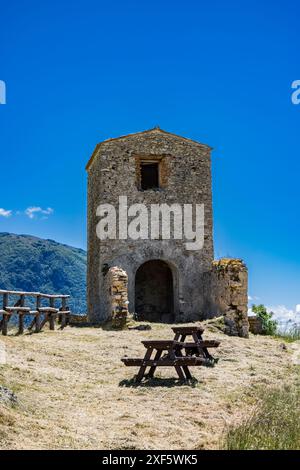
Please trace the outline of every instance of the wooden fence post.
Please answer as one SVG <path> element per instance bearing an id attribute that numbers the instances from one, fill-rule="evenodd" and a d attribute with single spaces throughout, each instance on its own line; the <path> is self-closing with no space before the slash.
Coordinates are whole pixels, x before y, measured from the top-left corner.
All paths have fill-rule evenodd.
<path id="1" fill-rule="evenodd" d="M 19 315 L 19 327 L 18 334 L 23 334 L 24 330 L 24 313 L 21 311 L 20 311 L 16 313 L 20 314 Z M 25 303 L 25 295 L 22 294 L 20 297 L 19 303 L 18 301 L 20 307 L 24 307 Z"/>
<path id="2" fill-rule="evenodd" d="M 38 313 L 36 314 L 35 325 L 35 331 L 37 334 L 40 330 L 40 314 L 39 309 L 41 305 L 41 296 L 38 295 L 36 298 L 36 310 Z"/>
<path id="3" fill-rule="evenodd" d="M 51 312 L 49 314 L 49 320 L 50 330 L 55 330 L 55 320 L 56 314 L 55 314 Z M 49 303 L 51 308 L 53 308 L 55 307 L 54 303 L 54 299 L 52 298 L 50 298 L 50 302 Z"/>
<path id="4" fill-rule="evenodd" d="M 7 328 L 8 318 L 8 314 L 3 314 L 2 332 L 2 335 L 6 336 L 7 334 Z M 3 309 L 5 312 L 7 305 L 8 307 L 8 294 L 6 293 L 4 294 L 3 295 Z"/>

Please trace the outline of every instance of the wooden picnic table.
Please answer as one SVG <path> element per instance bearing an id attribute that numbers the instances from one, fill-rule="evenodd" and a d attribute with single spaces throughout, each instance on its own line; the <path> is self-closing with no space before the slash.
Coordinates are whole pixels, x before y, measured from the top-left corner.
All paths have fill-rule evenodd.
<path id="1" fill-rule="evenodd" d="M 137 383 L 141 382 L 144 377 L 153 378 L 156 367 L 168 367 L 173 366 L 180 380 L 191 380 L 192 376 L 188 366 L 213 366 L 216 362 L 206 349 L 219 346 L 220 342 L 215 340 L 208 340 L 204 341 L 202 338 L 203 328 L 194 326 L 192 327 L 174 327 L 173 330 L 175 334 L 174 340 L 147 340 L 142 342 L 146 349 L 145 358 L 133 358 L 123 357 L 122 362 L 127 366 L 139 366 L 140 368 L 136 378 Z M 189 342 L 184 341 L 187 336 L 192 336 L 193 341 Z M 148 373 L 146 373 L 147 367 L 149 367 Z"/>
<path id="2" fill-rule="evenodd" d="M 183 344 L 188 336 L 192 337 L 192 343 L 186 343 L 185 350 L 187 355 L 191 355 L 202 356 L 208 359 L 213 360 L 213 358 L 207 349 L 210 348 L 219 347 L 220 342 L 213 340 L 203 341 L 202 335 L 204 331 L 203 327 L 197 326 L 186 326 L 180 327 L 173 327 L 172 329 L 175 334 L 174 339 L 175 341 L 179 341 Z"/>

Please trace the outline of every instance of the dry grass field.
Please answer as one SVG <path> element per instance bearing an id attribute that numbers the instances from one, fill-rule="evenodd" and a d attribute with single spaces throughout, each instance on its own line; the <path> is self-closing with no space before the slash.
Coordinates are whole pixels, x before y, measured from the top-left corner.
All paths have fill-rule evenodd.
<path id="1" fill-rule="evenodd" d="M 153 324 L 151 331 L 109 331 L 99 328 L 82 328 L 68 327 L 63 331 L 47 331 L 31 335 L 0 337 L 0 346 L 5 347 L 7 360 L 5 365 L 0 365 L 0 384 L 14 391 L 18 399 L 17 405 L 12 406 L 0 401 L 0 448 L 6 449 L 219 449 L 223 433 L 228 425 L 239 422 L 255 403 L 258 391 L 263 387 L 296 383 L 298 373 L 299 349 L 295 344 L 282 348 L 281 341 L 272 338 L 251 336 L 248 340 L 226 336 L 212 326 L 206 328 L 204 338 L 209 339 L 221 339 L 221 345 L 213 354 L 220 359 L 214 368 L 197 367 L 191 368 L 195 381 L 189 385 L 178 385 L 174 369 L 163 369 L 151 383 L 133 387 L 131 379 L 135 372 L 135 368 L 126 368 L 119 360 L 124 355 L 139 357 L 144 354 L 143 339 L 173 339 L 169 325 Z"/>

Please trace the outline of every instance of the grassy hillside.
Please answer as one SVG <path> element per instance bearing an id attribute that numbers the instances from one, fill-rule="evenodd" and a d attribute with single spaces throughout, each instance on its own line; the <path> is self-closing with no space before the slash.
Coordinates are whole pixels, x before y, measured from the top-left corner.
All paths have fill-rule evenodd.
<path id="1" fill-rule="evenodd" d="M 0 288 L 10 290 L 40 291 L 46 293 L 62 293 L 71 295 L 70 306 L 72 311 L 76 313 L 86 313 L 86 251 L 58 243 L 52 240 L 46 240 L 31 236 L 5 233 L 0 233 Z"/>

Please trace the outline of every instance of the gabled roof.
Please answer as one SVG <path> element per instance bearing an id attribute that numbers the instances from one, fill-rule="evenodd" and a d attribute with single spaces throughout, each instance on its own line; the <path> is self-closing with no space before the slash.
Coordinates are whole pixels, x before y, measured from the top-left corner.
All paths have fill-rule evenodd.
<path id="1" fill-rule="evenodd" d="M 161 133 L 175 137 L 176 137 L 182 140 L 185 140 L 199 146 L 212 150 L 213 149 L 209 146 L 205 144 L 200 143 L 194 140 L 184 137 L 178 135 L 164 130 L 157 126 L 153 128 L 143 131 L 125 135 L 114 138 L 107 139 L 97 144 L 93 153 L 91 157 L 86 166 L 86 170 L 88 170 L 92 163 L 97 153 L 100 146 L 108 142 L 119 140 L 140 135 L 154 133 Z"/>

